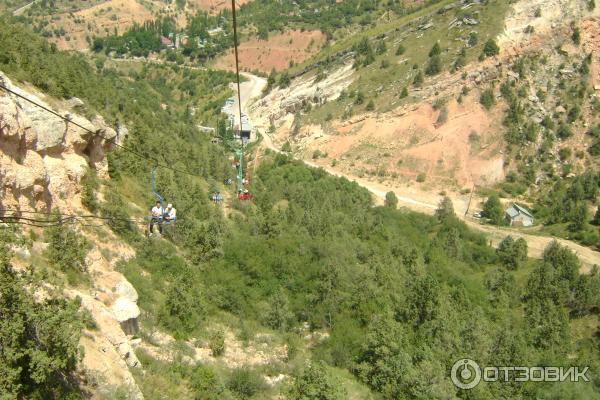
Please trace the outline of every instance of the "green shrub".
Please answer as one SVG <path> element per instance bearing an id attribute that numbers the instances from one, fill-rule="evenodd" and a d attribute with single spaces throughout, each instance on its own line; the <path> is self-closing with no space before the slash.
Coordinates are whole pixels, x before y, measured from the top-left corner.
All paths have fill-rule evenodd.
<path id="1" fill-rule="evenodd" d="M 398 204 L 398 199 L 396 195 L 393 191 L 391 191 L 386 193 L 385 199 L 384 203 L 386 207 L 390 207 L 391 208 L 396 209 Z"/>
<path id="2" fill-rule="evenodd" d="M 497 44 L 494 39 L 488 39 L 485 44 L 483 50 L 483 54 L 487 57 L 498 55 L 500 50 L 499 46 Z"/>
<path id="3" fill-rule="evenodd" d="M 209 338 L 209 347 L 214 358 L 222 355 L 225 351 L 225 332 L 220 329 L 212 332 Z"/>
<path id="4" fill-rule="evenodd" d="M 119 234 L 130 237 L 136 231 L 136 227 L 132 221 L 131 218 L 127 212 L 127 207 L 125 202 L 119 193 L 115 189 L 114 187 L 109 187 L 105 196 L 105 202 L 100 207 L 100 212 L 103 217 L 108 218 L 107 223 L 112 230 Z"/>
<path id="5" fill-rule="evenodd" d="M 588 149 L 589 154 L 595 157 L 598 156 L 600 156 L 600 140 L 596 140 Z"/>
<path id="6" fill-rule="evenodd" d="M 509 269 L 514 270 L 519 268 L 527 258 L 527 242 L 522 238 L 517 239 L 516 241 L 509 235 L 502 240 L 497 249 L 496 253 L 504 266 Z"/>
<path id="7" fill-rule="evenodd" d="M 437 41 L 431 49 L 428 55 L 430 58 L 441 54 L 441 48 L 438 41 Z"/>
<path id="8" fill-rule="evenodd" d="M 223 397 L 223 391 L 224 389 L 219 381 L 218 377 L 214 370 L 208 366 L 200 364 L 197 364 L 189 375 L 190 385 L 194 392 L 194 398 L 197 400 L 221 400 Z"/>
<path id="9" fill-rule="evenodd" d="M 355 101 L 353 102 L 357 105 L 360 105 L 364 103 L 365 97 L 364 93 L 360 91 L 359 90 L 356 94 Z"/>
<path id="10" fill-rule="evenodd" d="M 472 48 L 473 47 L 477 45 L 478 41 L 478 36 L 477 32 L 471 32 L 469 35 L 468 42 L 468 46 Z"/>
<path id="11" fill-rule="evenodd" d="M 294 316 L 290 309 L 289 299 L 283 289 L 279 289 L 275 294 L 270 297 L 268 309 L 263 318 L 263 323 L 270 328 L 286 331 L 294 324 Z"/>
<path id="12" fill-rule="evenodd" d="M 560 160 L 564 162 L 566 160 L 570 158 L 572 154 L 572 152 L 570 148 L 561 148 L 559 151 L 559 156 Z"/>
<path id="13" fill-rule="evenodd" d="M 185 339 L 193 332 L 199 328 L 206 315 L 206 308 L 202 299 L 202 295 L 201 288 L 195 283 L 191 271 L 186 271 L 179 276 L 176 280 L 169 285 L 165 296 L 165 300 L 160 312 L 159 320 L 163 326 L 174 332 L 176 337 Z"/>
<path id="14" fill-rule="evenodd" d="M 100 183 L 97 177 L 96 171 L 90 168 L 89 167 L 81 182 L 82 188 L 81 195 L 81 199 L 82 203 L 87 209 L 93 213 L 97 212 L 99 208 L 99 203 L 96 196 L 96 192 L 100 185 Z"/>
<path id="15" fill-rule="evenodd" d="M 327 370 L 326 366 L 323 363 L 309 364 L 295 380 L 288 394 L 290 400 L 307 400 L 312 399 L 317 400 L 343 400 L 348 398 L 348 394 L 346 390 L 342 385 L 340 381 L 333 377 Z"/>
<path id="16" fill-rule="evenodd" d="M 488 110 L 490 110 L 496 102 L 493 88 L 488 88 L 481 93 L 480 99 L 480 103 Z"/>
<path id="17" fill-rule="evenodd" d="M 288 88 L 291 83 L 291 79 L 288 72 L 286 71 L 285 71 L 280 75 L 279 82 L 279 86 L 282 88 Z"/>
<path id="18" fill-rule="evenodd" d="M 431 76 L 439 74 L 442 70 L 442 64 L 441 59 L 439 55 L 433 55 L 429 60 L 425 72 L 427 75 Z"/>
<path id="19" fill-rule="evenodd" d="M 572 36 L 571 37 L 574 44 L 579 45 L 581 42 L 581 33 L 579 27 L 575 27 L 573 30 Z"/>
<path id="20" fill-rule="evenodd" d="M 89 242 L 80 234 L 66 224 L 62 224 L 49 228 L 45 232 L 45 239 L 48 243 L 48 247 L 44 254 L 50 263 L 64 272 L 71 272 L 82 273 L 87 271 L 85 259 L 90 246 Z"/>
<path id="21" fill-rule="evenodd" d="M 416 181 L 420 183 L 425 182 L 426 178 L 426 174 L 424 173 L 419 173 L 417 176 Z"/>
<path id="22" fill-rule="evenodd" d="M 264 381 L 260 375 L 253 371 L 247 368 L 239 368 L 232 371 L 227 384 L 228 389 L 238 398 L 242 400 L 249 399 L 264 389 L 265 385 Z"/>
<path id="23" fill-rule="evenodd" d="M 483 209 L 483 216 L 489 219 L 492 224 L 498 225 L 502 225 L 504 220 L 504 211 L 499 199 L 498 195 L 494 193 L 495 194 L 490 195 L 484 204 Z"/>
<path id="24" fill-rule="evenodd" d="M 422 85 L 424 81 L 424 77 L 422 71 L 419 70 L 415 76 L 413 80 L 413 84 L 414 86 L 419 87 Z"/>
<path id="25" fill-rule="evenodd" d="M 561 123 L 558 128 L 556 133 L 557 137 L 564 140 L 570 138 L 573 134 L 571 127 L 567 124 L 565 123 Z"/>

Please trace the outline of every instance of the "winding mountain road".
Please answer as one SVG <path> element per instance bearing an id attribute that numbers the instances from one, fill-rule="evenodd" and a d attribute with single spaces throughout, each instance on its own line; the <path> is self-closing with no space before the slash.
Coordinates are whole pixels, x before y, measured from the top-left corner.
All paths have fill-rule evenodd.
<path id="1" fill-rule="evenodd" d="M 457 209 L 457 216 L 471 228 L 484 233 L 488 236 L 493 246 L 497 246 L 508 234 L 516 238 L 524 238 L 528 244 L 528 256 L 534 258 L 541 258 L 546 247 L 555 241 L 572 250 L 578 257 L 582 264 L 580 272 L 589 273 L 594 265 L 600 266 L 600 253 L 589 248 L 568 240 L 552 237 L 535 235 L 514 229 L 481 224 L 480 222 L 465 215 L 464 210 Z M 399 205 L 415 211 L 429 214 L 433 214 L 437 208 L 437 202 L 426 201 L 417 198 L 407 197 L 401 190 L 374 183 L 336 170 L 328 166 L 319 165 L 311 161 L 299 159 L 309 166 L 323 169 L 330 174 L 339 177 L 343 177 L 358 184 L 372 193 L 379 204 L 383 204 L 387 192 L 392 191 L 397 195 Z M 265 126 L 265 122 L 261 116 L 255 115 L 248 108 L 250 101 L 260 96 L 266 83 L 265 79 L 247 73 L 243 75 L 249 79 L 242 88 L 242 107 L 253 121 L 261 121 L 262 126 Z M 269 149 L 278 153 L 282 153 L 281 149 L 273 143 L 272 139 L 267 133 L 261 133 L 263 139 L 262 144 Z M 463 203 L 460 199 L 452 199 L 455 205 Z"/>

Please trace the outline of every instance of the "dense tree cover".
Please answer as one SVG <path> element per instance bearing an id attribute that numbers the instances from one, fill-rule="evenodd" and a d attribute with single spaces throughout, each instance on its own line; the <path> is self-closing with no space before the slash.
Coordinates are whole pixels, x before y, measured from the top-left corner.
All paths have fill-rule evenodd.
<path id="1" fill-rule="evenodd" d="M 178 35 L 181 54 L 202 61 L 221 53 L 232 46 L 232 30 L 229 10 L 225 10 L 215 15 L 210 15 L 204 11 L 199 11 L 188 19 L 186 26 L 178 29 L 175 20 L 165 17 L 139 25 L 135 25 L 122 34 L 118 34 L 94 38 L 91 46 L 93 51 L 109 54 L 113 53 L 119 56 L 127 54 L 133 56 L 147 56 L 151 53 L 167 49 L 168 46 L 161 42 L 161 37 L 168 38 L 175 44 Z M 172 61 L 180 60 L 174 51 L 167 54 L 167 60 Z"/>
<path id="2" fill-rule="evenodd" d="M 92 48 L 95 52 L 105 51 L 108 54 L 112 52 L 121 55 L 129 53 L 134 56 L 148 56 L 150 52 L 156 52 L 166 47 L 161 42 L 161 36 L 167 37 L 171 34 L 175 33 L 175 20 L 166 17 L 155 21 L 149 21 L 145 22 L 141 25 L 136 24 L 121 35 L 113 35 L 102 38 L 98 37 L 93 39 Z"/>
<path id="3" fill-rule="evenodd" d="M 572 237 L 588 245 L 598 245 L 600 241 L 600 233 L 597 227 L 590 225 L 594 217 L 589 208 L 590 203 L 595 203 L 600 189 L 600 175 L 589 170 L 581 175 L 566 179 L 558 180 L 545 197 L 539 199 L 535 209 L 536 213 L 546 224 L 551 225 L 565 223 Z"/>
<path id="4" fill-rule="evenodd" d="M 66 273 L 71 282 L 76 282 L 83 273 L 87 272 L 87 267 L 85 259 L 90 246 L 89 242 L 77 232 L 67 225 L 62 224 L 47 229 L 45 232 L 45 239 L 48 245 L 44 255 L 53 266 Z"/>
<path id="5" fill-rule="evenodd" d="M 231 231 L 232 239 L 225 242 L 223 260 L 214 259 L 205 270 L 205 286 L 218 307 L 247 318 L 259 318 L 263 312 L 284 316 L 288 330 L 306 320 L 314 327 L 325 327 L 331 330 L 331 338 L 317 349 L 317 358 L 354 372 L 356 377 L 387 398 L 414 398 L 426 395 L 436 398 L 452 395 L 456 390 L 446 378 L 449 365 L 464 353 L 492 362 L 503 352 L 533 363 L 550 356 L 555 362 L 566 359 L 571 340 L 568 331 L 570 309 L 575 305 L 567 301 L 546 315 L 537 313 L 541 303 L 533 299 L 534 285 L 548 269 L 556 270 L 556 291 L 568 280 L 571 288 L 567 298 L 585 301 L 587 306 L 576 308 L 590 311 L 598 301 L 587 297 L 593 283 L 577 278 L 578 262 L 572 253 L 556 244 L 549 248 L 540 267 L 532 272 L 523 303 L 511 281 L 515 279 L 510 270 L 515 264 L 522 265 L 526 246 L 520 241 L 502 246 L 497 255 L 487 246 L 484 238 L 471 232 L 446 210 L 442 222 L 417 214 L 407 214 L 385 207 L 371 209 L 368 194 L 350 182 L 330 177 L 320 170 L 311 170 L 278 155 L 272 163 L 262 163 L 259 169 L 255 206 L 244 210 L 246 217 L 237 221 L 237 228 Z M 490 276 L 489 285 L 475 290 L 468 271 L 486 270 L 496 263 L 505 263 L 509 269 Z M 492 388 L 484 389 L 483 399 L 506 390 L 515 395 L 535 392 L 541 388 Z M 502 338 L 509 323 L 520 350 L 514 354 L 515 342 Z M 530 310 L 522 320 L 518 316 L 520 308 Z M 529 331 L 527 327 L 541 324 L 546 327 Z M 561 351 L 556 343 L 564 341 L 565 349 Z M 548 343 L 541 339 L 546 335 L 551 339 Z"/>
<path id="6" fill-rule="evenodd" d="M 73 374 L 80 356 L 78 346 L 79 336 L 83 326 L 77 301 L 68 301 L 59 298 L 53 293 L 47 293 L 49 289 L 43 286 L 38 276 L 28 271 L 17 272 L 12 266 L 10 245 L 16 243 L 15 235 L 7 226 L 0 227 L 0 399 L 26 398 L 31 399 L 47 399 L 51 398 L 72 399 L 80 398 L 77 390 L 72 387 Z M 39 296 L 43 292 L 47 292 L 46 296 Z"/>

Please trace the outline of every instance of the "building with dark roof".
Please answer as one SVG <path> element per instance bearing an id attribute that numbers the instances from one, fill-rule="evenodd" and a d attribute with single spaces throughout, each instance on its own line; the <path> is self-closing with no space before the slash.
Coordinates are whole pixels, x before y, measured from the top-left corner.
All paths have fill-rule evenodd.
<path id="1" fill-rule="evenodd" d="M 507 209 L 505 213 L 505 217 L 510 226 L 521 226 L 528 227 L 534 225 L 534 217 L 530 211 L 519 205 L 513 202 L 513 205 Z"/>

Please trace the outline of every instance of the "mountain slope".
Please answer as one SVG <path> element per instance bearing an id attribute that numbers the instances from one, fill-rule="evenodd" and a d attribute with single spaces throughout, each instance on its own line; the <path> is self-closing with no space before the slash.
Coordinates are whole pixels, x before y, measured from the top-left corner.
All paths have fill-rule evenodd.
<path id="1" fill-rule="evenodd" d="M 231 73 L 134 62 L 125 63 L 57 51 L 20 24 L 0 21 L 0 42 L 0 67 L 15 83 L 41 98 L 61 114 L 71 102 L 82 117 L 99 114 L 122 133 L 122 148 L 114 148 L 98 166 L 85 152 L 75 160 L 90 169 L 85 175 L 76 175 L 63 196 L 52 184 L 51 204 L 29 204 L 29 190 L 17 204 L 5 189 L 1 199 L 22 208 L 31 207 L 44 218 L 56 221 L 49 207 L 56 205 L 72 212 L 89 214 L 101 227 L 82 222 L 64 227 L 8 229 L 5 223 L 15 221 L 2 214 L 0 245 L 16 249 L 14 258 L 2 251 L 0 277 L 22 282 L 31 274 L 43 285 L 55 285 L 57 299 L 80 294 L 83 308 L 72 302 L 73 318 L 66 327 L 86 326 L 80 339 L 88 345 L 97 368 L 129 362 L 128 368 L 111 370 L 114 382 L 99 374 L 75 371 L 77 330 L 53 328 L 68 337 L 69 364 L 44 368 L 57 386 L 70 383 L 71 397 L 163 399 L 312 399 L 483 398 L 544 398 L 559 393 L 562 397 L 595 398 L 598 392 L 598 321 L 600 273 L 579 274 L 581 263 L 573 253 L 557 244 L 550 244 L 539 261 L 527 258 L 527 242 L 506 238 L 496 250 L 487 237 L 472 230 L 457 218 L 451 200 L 445 199 L 433 216 L 397 209 L 397 199 L 391 193 L 380 207 L 366 188 L 285 156 L 261 151 L 259 143 L 251 143 L 246 152 L 252 201 L 238 201 L 233 187 L 220 183 L 235 173 L 227 128 L 223 129 L 221 106 L 230 95 Z M 482 383 L 468 394 L 454 386 L 449 374 L 454 362 L 468 356 L 483 365 L 590 365 L 590 382 L 503 384 Z M 178 222 L 148 238 L 143 218 L 153 201 L 149 172 L 157 165 L 157 188 L 178 210 Z M 23 398 L 39 389 L 27 367 L 20 376 L 0 351 L 0 365 L 15 379 L 10 388 Z M 134 301 L 141 312 L 135 322 L 128 318 L 113 336 L 104 328 L 116 325 L 119 314 L 100 305 L 119 304 L 118 296 Z M 63 170 L 69 164 L 71 148 L 59 148 L 56 153 L 42 154 Z M 23 313 L 5 312 L 11 325 L 20 323 L 19 315 L 38 316 L 31 306 Z M 12 170 L 21 168 L 9 147 L 0 153 Z M 21 298 L 40 299 L 33 286 L 19 285 Z M 225 197 L 224 206 L 210 202 L 209 193 L 219 190 Z M 328 78 L 343 86 L 352 67 Z M 215 139 L 204 133 L 198 126 L 217 126 Z M 128 379 L 116 372 L 132 376 L 140 392 L 131 393 Z M 11 285 L 0 285 L 0 300 L 5 299 Z M 248 86 L 258 91 L 260 80 L 250 79 Z M 65 131 L 43 128 L 41 136 Z M 43 398 L 65 398 L 61 393 L 51 392 Z M 132 284 L 117 286 L 121 274 Z M 124 335 L 130 347 L 117 345 Z M 124 359 L 115 361 L 113 349 Z"/>

